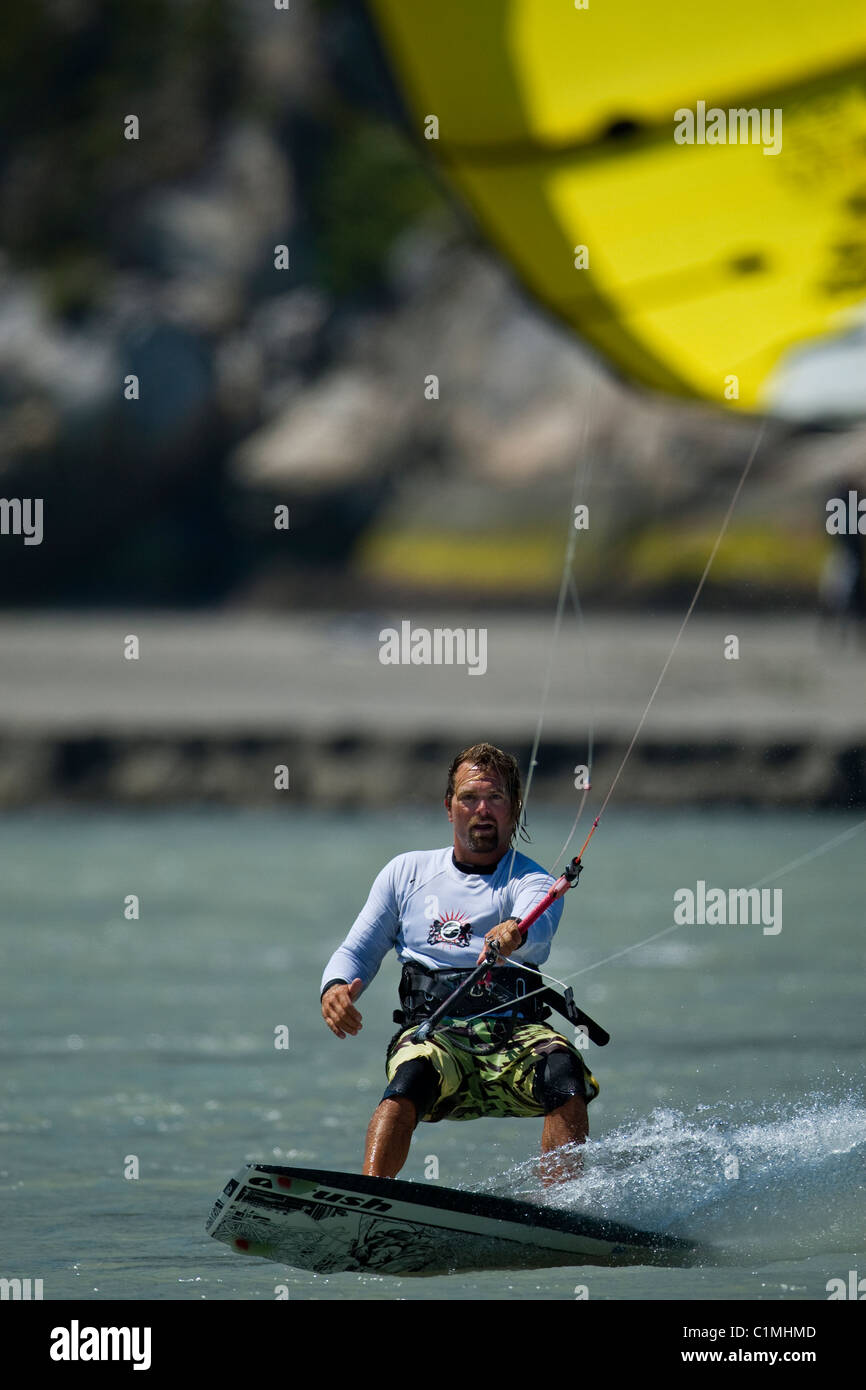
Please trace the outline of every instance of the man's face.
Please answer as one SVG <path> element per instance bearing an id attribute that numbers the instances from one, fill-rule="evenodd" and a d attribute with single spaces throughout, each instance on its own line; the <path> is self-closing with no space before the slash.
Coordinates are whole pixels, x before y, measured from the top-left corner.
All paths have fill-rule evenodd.
<path id="1" fill-rule="evenodd" d="M 450 808 L 446 800 L 447 817 L 454 827 L 454 846 L 456 857 L 463 862 L 484 865 L 495 862 L 505 853 L 510 843 L 513 826 L 511 803 L 501 777 L 494 770 L 482 770 L 469 763 L 462 763 L 457 770 L 454 781 L 455 788 Z"/>

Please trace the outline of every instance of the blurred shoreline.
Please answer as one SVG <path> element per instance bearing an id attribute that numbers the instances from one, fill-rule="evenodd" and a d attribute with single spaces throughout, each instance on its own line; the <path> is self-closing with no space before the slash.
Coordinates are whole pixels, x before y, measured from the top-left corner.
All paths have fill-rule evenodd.
<path id="1" fill-rule="evenodd" d="M 0 616 L 5 673 L 0 692 L 0 807 L 86 802 L 152 806 L 190 803 L 356 807 L 429 802 L 441 798 L 446 767 L 457 749 L 482 738 L 507 746 L 527 766 L 550 658 L 553 618 L 497 611 L 397 613 L 386 610 L 353 613 L 255 614 L 28 614 Z M 617 799 L 639 805 L 862 806 L 866 800 L 866 648 L 835 639 L 813 619 L 695 614 L 683 636 L 618 786 Z M 552 668 L 532 799 L 555 805 L 576 805 L 575 769 L 591 759 L 594 797 L 607 792 L 674 642 L 680 617 L 619 615 L 564 623 Z M 453 665 L 382 665 L 380 632 L 405 622 L 460 628 L 468 621 L 487 635 L 484 673 Z M 138 660 L 123 657 L 129 636 L 139 639 Z M 739 659 L 724 658 L 731 635 L 739 640 Z M 288 768 L 288 789 L 274 786 L 278 767 Z"/>

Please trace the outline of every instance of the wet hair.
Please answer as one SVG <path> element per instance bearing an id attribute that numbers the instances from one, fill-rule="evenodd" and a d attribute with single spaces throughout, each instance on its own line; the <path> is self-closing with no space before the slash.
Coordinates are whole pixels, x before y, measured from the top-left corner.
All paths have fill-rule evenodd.
<path id="1" fill-rule="evenodd" d="M 484 772 L 494 772 L 499 775 L 511 805 L 513 824 L 511 839 L 513 843 L 519 826 L 523 807 L 522 785 L 518 763 L 514 757 L 489 743 L 481 742 L 466 748 L 456 755 L 449 768 L 445 797 L 449 808 L 455 791 L 455 777 L 460 766 L 466 763 Z M 525 834 L 524 827 L 520 831 Z"/>

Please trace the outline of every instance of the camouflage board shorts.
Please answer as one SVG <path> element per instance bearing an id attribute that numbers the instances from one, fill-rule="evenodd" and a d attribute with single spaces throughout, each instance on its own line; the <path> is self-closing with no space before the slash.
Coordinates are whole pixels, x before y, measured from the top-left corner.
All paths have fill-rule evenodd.
<path id="1" fill-rule="evenodd" d="M 544 1023 L 518 1024 L 510 1037 L 503 1023 L 489 1019 L 471 1020 L 449 1019 L 446 1026 L 437 1027 L 432 1037 L 424 1043 L 413 1042 L 414 1027 L 404 1030 L 390 1043 L 386 1059 L 386 1075 L 391 1083 L 400 1064 L 415 1058 L 429 1059 L 439 1076 L 439 1096 L 422 1119 L 432 1123 L 443 1119 L 464 1120 L 482 1117 L 540 1117 L 546 1113 L 543 1103 L 535 1097 L 536 1068 L 546 1053 L 566 1051 L 577 1059 L 579 1073 L 582 1069 L 587 1104 L 598 1095 L 600 1087 L 575 1047 Z"/>

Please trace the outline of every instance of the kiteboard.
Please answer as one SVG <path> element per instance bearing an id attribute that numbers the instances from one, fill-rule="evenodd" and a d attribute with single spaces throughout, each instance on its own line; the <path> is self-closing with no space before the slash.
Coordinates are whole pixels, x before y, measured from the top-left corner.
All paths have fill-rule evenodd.
<path id="1" fill-rule="evenodd" d="M 591 1265 L 692 1265 L 704 1262 L 711 1252 L 688 1240 L 545 1205 L 438 1186 L 337 1172 L 249 1163 L 226 1185 L 212 1208 L 205 1230 L 237 1252 L 320 1273 L 368 1271 L 375 1274 L 429 1276 L 456 1272 Z"/>

